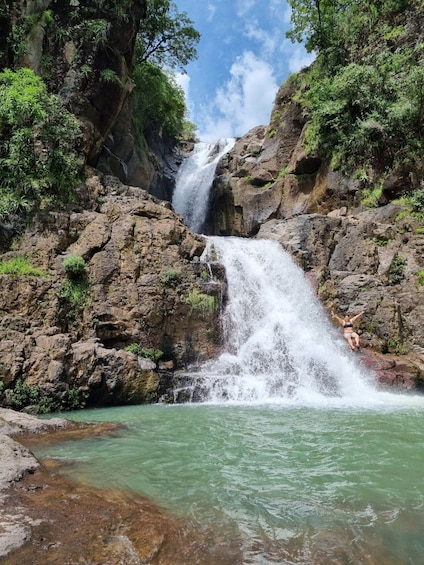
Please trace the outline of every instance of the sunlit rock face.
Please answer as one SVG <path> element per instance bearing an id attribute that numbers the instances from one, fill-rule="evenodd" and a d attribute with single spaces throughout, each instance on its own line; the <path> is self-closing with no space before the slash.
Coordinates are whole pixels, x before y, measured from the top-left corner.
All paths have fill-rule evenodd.
<path id="1" fill-rule="evenodd" d="M 174 370 L 203 360 L 215 354 L 219 345 L 219 309 L 201 312 L 190 299 L 195 289 L 200 296 L 215 296 L 221 302 L 225 292 L 222 273 L 215 273 L 212 282 L 209 272 L 199 259 L 205 245 L 203 237 L 193 234 L 172 210 L 169 204 L 158 200 L 141 189 L 124 185 L 112 177 L 92 176 L 80 189 L 79 201 L 72 209 L 60 212 L 46 212 L 36 217 L 31 227 L 11 251 L 3 255 L 2 259 L 25 255 L 31 263 L 44 271 L 45 275 L 40 277 L 0 275 L 2 288 L 0 307 L 2 313 L 0 324 L 1 377 L 8 388 L 21 379 L 28 384 L 38 385 L 58 399 L 65 397 L 71 387 L 87 392 L 89 404 L 118 404 L 158 400 Z M 68 280 L 62 263 L 66 256 L 81 256 L 87 264 L 87 284 L 82 304 L 74 304 L 62 294 Z M 138 344 L 141 349 L 160 350 L 164 354 L 157 364 L 142 363 L 139 355 L 123 350 L 130 344 Z"/>

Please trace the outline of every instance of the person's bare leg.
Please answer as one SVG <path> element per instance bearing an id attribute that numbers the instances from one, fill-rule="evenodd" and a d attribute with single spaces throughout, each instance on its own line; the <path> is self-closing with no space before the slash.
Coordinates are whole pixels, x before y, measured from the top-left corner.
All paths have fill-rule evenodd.
<path id="1" fill-rule="evenodd" d="M 352 350 L 355 350 L 355 346 L 353 342 L 352 337 L 349 335 L 350 336 L 346 336 L 346 340 L 347 340 L 349 345 Z"/>

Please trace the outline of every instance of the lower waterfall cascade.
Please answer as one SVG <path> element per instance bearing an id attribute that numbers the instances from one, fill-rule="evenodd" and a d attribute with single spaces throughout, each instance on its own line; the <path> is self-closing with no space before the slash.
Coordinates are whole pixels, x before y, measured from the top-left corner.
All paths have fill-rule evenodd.
<path id="1" fill-rule="evenodd" d="M 224 352 L 216 359 L 205 363 L 183 386 L 192 386 L 192 400 L 218 402 L 291 402 L 304 404 L 374 402 L 379 395 L 372 384 L 372 378 L 358 363 L 357 354 L 347 349 L 345 341 L 332 327 L 324 310 L 316 298 L 303 272 L 277 242 L 271 240 L 213 236 L 207 238 L 207 247 L 202 258 L 206 262 L 212 258 L 224 265 L 228 284 L 228 301 L 223 318 Z"/>

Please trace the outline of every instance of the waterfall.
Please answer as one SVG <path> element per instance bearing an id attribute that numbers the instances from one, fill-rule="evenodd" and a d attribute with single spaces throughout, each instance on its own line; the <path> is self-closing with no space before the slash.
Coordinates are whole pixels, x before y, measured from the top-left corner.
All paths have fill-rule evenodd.
<path id="1" fill-rule="evenodd" d="M 225 266 L 229 298 L 224 317 L 225 351 L 216 359 L 205 364 L 184 386 L 191 388 L 191 399 L 197 401 L 226 402 L 230 401 L 267 403 L 272 402 L 290 402 L 317 405 L 374 402 L 378 393 L 370 383 L 371 379 L 358 364 L 357 354 L 347 348 L 345 341 L 329 322 L 327 314 L 316 298 L 303 272 L 276 241 L 227 237 L 208 237 L 203 261 L 216 260 Z"/>
<path id="2" fill-rule="evenodd" d="M 172 201 L 175 211 L 183 216 L 186 223 L 194 232 L 201 233 L 206 217 L 209 198 L 209 194 L 213 181 L 217 164 L 223 155 L 233 148 L 235 141 L 233 138 L 223 138 L 214 143 L 208 143 L 200 142 L 196 144 L 192 153 L 182 164 L 177 175 L 175 188 Z"/>
<path id="3" fill-rule="evenodd" d="M 202 258 L 205 263 L 217 261 L 225 266 L 229 298 L 223 317 L 223 328 L 225 340 L 224 351 L 219 358 L 207 363 L 198 371 L 183 376 L 174 391 L 175 401 L 248 402 L 295 402 L 321 404 L 375 401 L 377 393 L 371 384 L 371 377 L 360 367 L 357 357 L 347 347 L 345 341 L 329 322 L 327 314 L 314 295 L 303 272 L 276 241 L 227 237 L 207 237 L 207 246 Z M 219 159 L 233 147 L 235 139 L 221 139 L 213 144 L 197 143 L 191 156 L 186 159 L 180 168 L 173 200 L 174 209 L 182 215 L 191 229 L 200 233 L 206 217 L 210 190 Z"/>

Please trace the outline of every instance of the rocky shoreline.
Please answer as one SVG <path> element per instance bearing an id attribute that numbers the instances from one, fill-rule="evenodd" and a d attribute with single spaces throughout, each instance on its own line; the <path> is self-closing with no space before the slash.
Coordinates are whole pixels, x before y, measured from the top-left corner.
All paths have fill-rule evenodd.
<path id="1" fill-rule="evenodd" d="M 41 420 L 33 416 L 0 408 L 0 499 L 2 503 L 0 510 L 0 562 L 6 565 L 15 565 L 45 563 L 60 563 L 64 565 L 86 564 L 131 565 L 157 563 L 165 565 L 183 565 L 189 563 L 204 565 L 241 563 L 241 554 L 239 546 L 220 548 L 208 542 L 208 534 L 171 515 L 142 496 L 118 490 L 103 490 L 71 481 L 58 473 L 58 463 L 53 461 L 38 461 L 27 447 L 41 441 L 47 442 L 75 436 L 113 432 L 117 425 L 77 424 L 61 418 Z"/>

